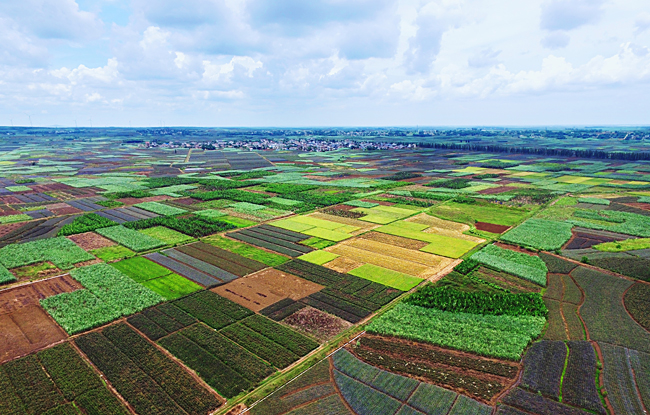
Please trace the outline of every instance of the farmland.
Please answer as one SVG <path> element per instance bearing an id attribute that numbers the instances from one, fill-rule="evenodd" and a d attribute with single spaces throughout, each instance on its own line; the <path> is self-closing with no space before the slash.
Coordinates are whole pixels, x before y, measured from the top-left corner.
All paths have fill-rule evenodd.
<path id="1" fill-rule="evenodd" d="M 650 370 L 649 254 L 650 164 L 643 160 L 631 163 L 613 158 L 598 160 L 531 153 L 495 153 L 426 146 L 391 151 L 343 149 L 335 151 L 208 149 L 119 142 L 110 137 L 65 141 L 46 154 L 30 144 L 19 150 L 0 145 L 0 158 L 16 163 L 3 165 L 0 180 L 0 414 L 133 414 L 224 415 L 248 408 L 251 415 L 320 414 L 606 414 L 639 413 L 650 404 L 650 385 L 642 374 Z"/>

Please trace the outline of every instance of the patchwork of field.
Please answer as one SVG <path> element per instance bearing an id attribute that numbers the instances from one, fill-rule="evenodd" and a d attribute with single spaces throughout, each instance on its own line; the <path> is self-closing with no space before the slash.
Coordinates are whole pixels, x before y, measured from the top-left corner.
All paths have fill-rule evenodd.
<path id="1" fill-rule="evenodd" d="M 30 144 L 20 148 L 0 144 L 0 414 L 143 414 L 205 415 L 249 408 L 252 414 L 520 414 L 641 414 L 650 404 L 648 381 L 650 332 L 650 191 L 648 163 L 508 153 L 497 154 L 426 147 L 385 152 L 344 150 L 333 152 L 210 150 L 152 147 L 97 137 L 87 141 L 67 140 L 47 152 Z"/>

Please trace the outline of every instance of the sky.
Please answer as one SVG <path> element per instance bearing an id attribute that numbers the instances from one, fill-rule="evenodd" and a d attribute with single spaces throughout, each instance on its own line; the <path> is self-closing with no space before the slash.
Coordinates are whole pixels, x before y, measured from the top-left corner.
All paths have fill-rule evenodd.
<path id="1" fill-rule="evenodd" d="M 306 127 L 311 126 L 650 125 L 650 0 L 117 0 L 0 0 L 0 125 L 32 126 L 193 126 Z"/>

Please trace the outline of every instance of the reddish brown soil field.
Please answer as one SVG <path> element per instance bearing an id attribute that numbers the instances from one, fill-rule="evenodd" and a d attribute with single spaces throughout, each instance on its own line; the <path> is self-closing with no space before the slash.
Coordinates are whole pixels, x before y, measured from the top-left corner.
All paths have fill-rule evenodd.
<path id="1" fill-rule="evenodd" d="M 71 240 L 83 249 L 87 251 L 100 248 L 105 247 L 116 245 L 116 243 L 104 237 L 93 232 L 80 233 L 82 234 L 72 235 L 66 237 Z"/>
<path id="2" fill-rule="evenodd" d="M 292 326 L 301 331 L 312 335 L 322 341 L 326 341 L 340 333 L 342 331 L 350 327 L 351 323 L 339 318 L 308 306 L 285 318 L 283 322 Z"/>
<path id="3" fill-rule="evenodd" d="M 475 225 L 476 229 L 483 231 L 499 234 L 500 234 L 506 231 L 511 228 L 509 226 L 499 225 L 482 222 L 476 222 Z"/>
<path id="4" fill-rule="evenodd" d="M 2 237 L 24 226 L 24 223 L 12 223 L 14 224 L 9 224 L 1 226 L 0 227 L 0 237 Z"/>
<path id="5" fill-rule="evenodd" d="M 601 231 L 593 231 L 582 228 L 574 229 L 572 230 L 573 236 L 564 247 L 564 249 L 585 249 L 602 243 L 611 242 L 629 239 L 633 237 L 626 235 L 612 233 Z"/>
<path id="6" fill-rule="evenodd" d="M 0 315 L 0 363 L 28 354 L 62 340 L 66 338 L 66 334 L 49 316 L 39 305 L 32 305 L 20 309 L 10 314 Z"/>
<path id="7" fill-rule="evenodd" d="M 172 197 L 164 195 L 160 195 L 158 196 L 154 196 L 142 198 L 124 198 L 116 200 L 118 201 L 125 204 L 126 205 L 132 205 L 140 203 L 149 202 L 155 202 L 167 200 L 171 198 Z"/>
<path id="8" fill-rule="evenodd" d="M 212 291 L 252 310 L 257 312 L 285 298 L 290 298 L 294 300 L 298 300 L 323 289 L 324 287 L 320 285 L 271 268 L 236 280 L 213 289 Z"/>
<path id="9" fill-rule="evenodd" d="M 349 211 L 357 208 L 358 207 L 347 205 L 341 205 L 343 204 L 339 205 L 332 206 L 326 209 L 327 210 L 338 210 Z"/>
<path id="10" fill-rule="evenodd" d="M 39 282 L 26 286 L 8 290 L 0 291 L 0 363 L 28 354 L 43 348 L 66 338 L 66 334 L 40 306 L 39 300 L 64 292 L 71 292 L 83 287 L 69 276 L 58 278 Z"/>
<path id="11" fill-rule="evenodd" d="M 646 210 L 650 210 L 650 204 L 648 203 L 626 203 L 625 205 L 639 209 Z"/>
<path id="12" fill-rule="evenodd" d="M 477 193 L 485 195 L 498 194 L 513 190 L 513 188 L 512 187 L 500 186 L 502 187 L 498 187 L 482 190 L 477 192 Z"/>
<path id="13" fill-rule="evenodd" d="M 202 201 L 197 199 L 188 198 L 184 198 L 182 199 L 176 199 L 174 200 L 174 204 L 177 204 L 190 206 L 198 203 L 202 203 Z"/>
<path id="14" fill-rule="evenodd" d="M 20 200 L 13 196 L 5 196 L 0 198 L 0 203 L 5 204 L 21 204 L 24 203 L 20 201 Z"/>
<path id="15" fill-rule="evenodd" d="M 21 212 L 10 208 L 6 206 L 0 206 L 0 216 L 4 216 L 15 215 L 22 213 Z"/>
<path id="16" fill-rule="evenodd" d="M 53 213 L 58 216 L 61 215 L 65 215 L 81 213 L 83 212 L 82 210 L 69 206 L 69 207 L 49 209 Z"/>
<path id="17" fill-rule="evenodd" d="M 518 252 L 527 254 L 531 256 L 536 256 L 538 255 L 534 252 L 529 251 L 524 248 L 507 244 L 500 242 L 495 242 L 495 245 L 505 249 L 507 249 Z"/>
<path id="18" fill-rule="evenodd" d="M 76 290 L 82 288 L 82 285 L 68 275 L 57 278 L 38 282 L 28 285 L 6 290 L 0 291 L 0 315 L 10 314 L 21 308 L 33 305 L 38 305 L 39 300 L 58 294 L 65 292 L 71 292 Z"/>
<path id="19" fill-rule="evenodd" d="M 491 405 L 495 404 L 499 395 L 516 382 L 519 369 L 517 364 L 496 359 L 487 358 L 449 349 L 442 348 L 427 344 L 387 337 L 365 335 L 353 346 L 347 348 L 362 360 L 380 368 L 422 381 L 435 384 Z M 405 365 L 411 366 L 407 371 L 400 370 Z M 413 374 L 418 371 L 423 374 L 419 376 Z"/>

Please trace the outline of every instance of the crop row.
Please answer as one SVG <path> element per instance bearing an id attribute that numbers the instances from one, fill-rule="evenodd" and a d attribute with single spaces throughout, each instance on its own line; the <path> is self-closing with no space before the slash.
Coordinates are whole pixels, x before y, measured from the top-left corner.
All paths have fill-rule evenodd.
<path id="1" fill-rule="evenodd" d="M 573 216 L 589 219 L 596 219 L 598 223 L 593 222 L 576 220 L 572 219 L 570 222 L 577 226 L 593 229 L 603 230 L 637 236 L 645 238 L 650 237 L 650 217 L 633 213 L 609 210 L 605 213 L 602 211 L 577 210 Z"/>
<path id="2" fill-rule="evenodd" d="M 402 357 L 406 360 L 418 360 L 430 363 L 436 365 L 444 365 L 477 371 L 507 378 L 514 378 L 518 372 L 518 367 L 510 364 L 472 357 L 455 353 L 447 352 L 441 349 L 428 348 L 421 344 L 416 344 L 392 341 L 388 338 L 363 336 L 359 341 L 359 345 L 382 354 L 390 354 Z"/>
<path id="3" fill-rule="evenodd" d="M 188 212 L 184 209 L 179 208 L 166 205 L 162 203 L 156 202 L 145 202 L 134 205 L 134 206 L 144 210 L 165 216 L 171 216 L 185 213 Z"/>
<path id="4" fill-rule="evenodd" d="M 600 347 L 603 355 L 603 378 L 608 398 L 616 414 L 640 414 L 645 413 L 638 391 L 633 374 L 630 359 L 628 358 L 630 350 L 621 347 L 599 342 Z M 647 373 L 637 373 L 637 378 L 644 382 L 643 379 L 647 377 Z M 647 380 L 644 385 L 647 386 Z"/>
<path id="5" fill-rule="evenodd" d="M 229 367 L 253 383 L 257 383 L 274 372 L 273 367 L 259 358 L 254 354 L 215 331 L 202 324 L 198 324 L 181 331 L 181 334 L 201 347 L 213 356 L 221 361 Z"/>
<path id="6" fill-rule="evenodd" d="M 484 401 L 489 401 L 497 394 L 503 390 L 504 384 L 493 380 L 487 381 L 468 374 L 464 374 L 448 368 L 443 368 L 436 365 L 432 365 L 419 361 L 413 361 L 409 358 L 406 359 L 394 356 L 376 352 L 372 350 L 363 348 L 359 348 L 355 351 L 364 361 L 374 366 L 395 372 L 425 378 L 431 382 L 452 389 L 461 389 L 473 396 Z"/>
<path id="7" fill-rule="evenodd" d="M 198 415 L 214 409 L 220 405 L 220 401 L 213 395 L 204 389 L 186 372 L 176 363 L 124 324 L 120 324 L 107 329 L 102 333 L 91 333 L 74 340 L 82 350 L 105 375 L 121 395 L 125 397 L 138 413 L 192 414 Z"/>
<path id="8" fill-rule="evenodd" d="M 394 308 L 371 322 L 367 327 L 368 332 L 383 335 L 401 337 L 488 356 L 498 357 L 513 360 L 519 360 L 521 354 L 531 341 L 539 336 L 546 322 L 545 318 L 529 316 L 501 316 L 481 315 L 462 313 L 453 313 L 401 303 Z"/>
<path id="9" fill-rule="evenodd" d="M 88 213 L 75 219 L 72 223 L 65 225 L 59 230 L 58 235 L 60 236 L 64 236 L 76 234 L 93 231 L 101 228 L 115 226 L 118 224 L 111 220 L 98 215 L 95 213 Z"/>
<path id="10" fill-rule="evenodd" d="M 565 373 L 562 384 L 562 401 L 566 403 L 592 411 L 604 415 L 606 412 L 601 402 L 598 392 L 596 388 L 597 364 L 595 351 L 591 344 L 586 341 L 571 341 L 567 343 L 569 353 Z"/>
<path id="11" fill-rule="evenodd" d="M 516 316 L 525 315 L 544 317 L 547 315 L 547 310 L 540 294 L 536 293 L 526 293 L 514 294 L 507 292 L 491 292 L 477 291 L 471 292 L 463 291 L 450 287 L 439 287 L 435 285 L 426 285 L 404 301 L 407 303 L 428 308 L 435 308 L 440 310 L 475 314 L 508 315 Z"/>
<path id="12" fill-rule="evenodd" d="M 299 310 L 305 307 L 306 305 L 300 302 L 298 302 L 289 298 L 284 299 L 279 301 L 259 311 L 263 315 L 270 318 L 275 321 L 280 321 Z"/>
<path id="13" fill-rule="evenodd" d="M 562 375 L 565 365 L 567 354 L 567 347 L 564 342 L 558 341 L 540 341 L 532 345 L 528 350 L 523 360 L 524 368 L 521 384 L 523 387 L 532 391 L 557 400 L 560 395 Z"/>
<path id="14" fill-rule="evenodd" d="M 230 398 L 235 396 L 242 392 L 250 389 L 252 385 L 248 380 L 230 368 L 198 345 L 179 333 L 175 333 L 162 339 L 159 343 L 168 350 L 186 365 L 193 370 L 221 395 L 226 398 Z"/>
<path id="15" fill-rule="evenodd" d="M 139 335 L 125 324 L 119 324 L 106 328 L 102 334 L 143 371 L 148 375 L 166 392 L 168 396 L 190 415 L 202 415 L 219 406 L 220 402 L 216 397 L 204 389 L 180 366 L 159 350 L 152 344 Z"/>
<path id="16" fill-rule="evenodd" d="M 253 315 L 240 322 L 245 326 L 259 333 L 282 346 L 293 353 L 302 357 L 318 347 L 318 343 L 288 328 L 259 315 Z"/>
<path id="17" fill-rule="evenodd" d="M 501 248 L 495 245 L 488 245 L 480 251 L 474 254 L 471 258 L 481 263 L 512 274 L 533 282 L 541 286 L 546 286 L 546 279 L 547 269 L 545 263 L 538 257 L 506 249 Z"/>
<path id="18" fill-rule="evenodd" d="M 40 262 L 49 261 L 61 269 L 68 269 L 73 268 L 74 264 L 95 259 L 93 256 L 82 249 L 73 242 L 64 237 L 58 237 L 38 240 L 21 244 L 12 244 L 0 249 L 0 264 L 9 269 L 34 264 Z"/>
<path id="19" fill-rule="evenodd" d="M 586 415 L 590 413 L 549 399 L 537 394 L 531 393 L 519 388 L 515 388 L 502 398 L 502 402 L 513 407 L 521 409 L 529 413 L 542 414 L 565 415 Z"/>
<path id="20" fill-rule="evenodd" d="M 218 330 L 236 322 L 236 320 L 216 310 L 212 307 L 204 302 L 199 300 L 195 295 L 188 296 L 174 302 L 173 304 L 184 311 L 213 328 Z"/>
<path id="21" fill-rule="evenodd" d="M 568 274 L 577 267 L 577 264 L 571 262 L 561 258 L 560 258 L 543 252 L 539 252 L 539 256 L 545 263 L 548 269 L 548 273 Z"/>
<path id="22" fill-rule="evenodd" d="M 626 311 L 622 300 L 625 292 L 633 283 L 623 279 L 586 268 L 580 267 L 572 272 L 572 276 L 585 292 L 585 302 L 580 308 L 580 314 L 587 328 L 591 339 L 631 348 L 641 351 L 650 352 L 650 333 L 635 323 Z"/>
<path id="23" fill-rule="evenodd" d="M 256 271 L 266 268 L 266 265 L 262 263 L 211 245 L 200 242 L 178 248 L 179 251 L 208 263 L 238 276 L 243 276 Z"/>
<path id="24" fill-rule="evenodd" d="M 503 234 L 500 239 L 513 244 L 543 250 L 553 250 L 560 249 L 572 236 L 571 230 L 573 225 L 569 223 L 539 219 L 529 219 L 517 227 Z"/>
<path id="25" fill-rule="evenodd" d="M 625 295 L 624 300 L 625 306 L 629 313 L 631 314 L 635 321 L 645 328 L 650 331 L 650 307 L 647 306 L 650 304 L 650 286 L 637 282 L 629 288 Z"/>
<path id="26" fill-rule="evenodd" d="M 203 216 L 175 217 L 162 216 L 154 218 L 125 223 L 124 226 L 134 230 L 144 229 L 157 226 L 163 226 L 191 236 L 197 238 L 228 230 L 235 228 L 232 224 L 222 221 L 217 218 L 214 219 Z"/>
<path id="27" fill-rule="evenodd" d="M 35 414 L 77 414 L 79 408 L 89 415 L 126 415 L 126 411 L 116 397 L 112 395 L 92 369 L 84 362 L 79 354 L 68 344 L 65 343 L 30 356 L 16 360 L 0 367 L 0 412 L 4 415 Z"/>
<path id="28" fill-rule="evenodd" d="M 169 334 L 188 326 L 196 322 L 194 318 L 169 302 L 156 307 L 148 309 L 139 314 L 129 317 L 128 322 L 135 327 L 149 338 L 154 341 Z"/>
<path id="29" fill-rule="evenodd" d="M 156 238 L 151 237 L 127 228 L 123 226 L 114 226 L 112 227 L 97 229 L 97 233 L 110 239 L 134 251 L 139 252 L 150 250 L 165 246 L 166 243 Z"/>
<path id="30" fill-rule="evenodd" d="M 41 304 L 56 321 L 70 334 L 77 333 L 104 324 L 122 316 L 127 316 L 164 301 L 162 297 L 132 280 L 111 266 L 102 263 L 76 269 L 69 274 L 87 288 L 69 293 L 63 293 L 41 300 Z"/>
<path id="31" fill-rule="evenodd" d="M 309 296 L 313 299 L 325 303 L 337 308 L 338 309 L 362 318 L 366 317 L 372 313 L 370 311 L 356 304 L 354 304 L 337 296 L 332 295 L 329 293 L 320 291 Z"/>
<path id="32" fill-rule="evenodd" d="M 347 376 L 336 370 L 334 372 L 334 378 L 343 397 L 357 414 L 362 415 L 394 415 L 402 405 L 400 402 L 370 387 Z"/>
<path id="33" fill-rule="evenodd" d="M 232 325 L 221 331 L 223 335 L 270 363 L 274 366 L 281 369 L 286 367 L 299 359 L 299 356 L 261 334 L 245 326 L 238 323 Z"/>

